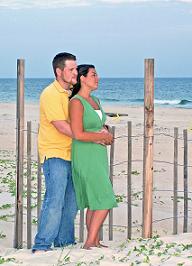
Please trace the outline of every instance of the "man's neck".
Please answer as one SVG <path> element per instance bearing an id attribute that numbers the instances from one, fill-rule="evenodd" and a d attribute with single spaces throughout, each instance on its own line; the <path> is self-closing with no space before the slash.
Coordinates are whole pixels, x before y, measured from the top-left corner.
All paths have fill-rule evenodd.
<path id="1" fill-rule="evenodd" d="M 61 79 L 57 79 L 59 78 L 56 79 L 61 86 L 64 90 L 69 90 L 70 88 L 70 84 L 65 82 Z"/>

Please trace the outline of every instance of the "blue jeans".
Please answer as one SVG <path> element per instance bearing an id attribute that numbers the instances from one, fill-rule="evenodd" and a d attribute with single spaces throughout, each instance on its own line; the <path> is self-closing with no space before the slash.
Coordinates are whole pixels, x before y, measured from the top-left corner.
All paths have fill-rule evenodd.
<path id="1" fill-rule="evenodd" d="M 43 171 L 45 178 L 46 191 L 39 221 L 38 232 L 35 238 L 35 243 L 32 249 L 33 251 L 38 250 L 49 250 L 53 242 L 55 247 L 61 247 L 75 243 L 74 230 L 74 221 L 77 211 L 77 207 L 75 193 L 72 180 L 71 167 L 71 162 L 58 158 L 51 158 L 44 161 L 43 166 Z"/>

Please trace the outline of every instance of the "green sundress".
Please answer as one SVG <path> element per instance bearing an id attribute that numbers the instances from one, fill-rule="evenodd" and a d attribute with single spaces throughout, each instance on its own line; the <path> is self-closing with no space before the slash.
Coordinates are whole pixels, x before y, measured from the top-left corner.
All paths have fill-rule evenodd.
<path id="1" fill-rule="evenodd" d="M 72 144 L 72 173 L 73 181 L 75 189 L 78 208 L 81 210 L 85 208 L 89 208 L 91 210 L 97 210 L 110 209 L 117 206 L 116 201 L 111 182 L 109 176 L 107 150 L 106 146 L 105 146 L 91 142 L 84 142 L 73 139 Z M 99 102 L 96 97 L 92 96 L 92 99 L 97 103 L 99 107 L 102 112 L 102 120 L 91 105 L 84 98 L 77 94 L 72 98 L 78 98 L 81 102 L 84 108 L 83 119 L 83 123 L 84 131 L 96 132 L 101 130 L 106 120 L 106 116 Z"/>

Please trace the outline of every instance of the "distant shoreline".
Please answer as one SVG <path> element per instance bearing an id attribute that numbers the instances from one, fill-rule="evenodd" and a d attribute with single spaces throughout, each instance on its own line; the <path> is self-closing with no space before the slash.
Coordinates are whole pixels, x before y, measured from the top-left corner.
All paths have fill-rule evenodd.
<path id="1" fill-rule="evenodd" d="M 99 77 L 102 79 L 143 79 L 144 81 L 144 77 Z M 172 77 L 166 76 L 168 77 L 155 77 L 155 79 L 192 79 L 192 75 L 191 77 L 186 76 L 188 77 Z M 24 79 L 28 80 L 26 79 L 47 79 L 54 80 L 54 77 L 27 77 Z M 16 80 L 18 78 L 14 77 L 0 77 L 0 81 L 1 79 L 3 80 L 8 79 L 12 79 Z"/>
<path id="2" fill-rule="evenodd" d="M 118 101 L 102 101 L 101 99 L 100 103 L 101 101 L 102 106 L 123 107 L 134 108 L 140 107 L 143 107 L 144 105 L 144 103 L 135 104 L 122 102 Z M 182 105 L 178 106 L 169 104 L 154 104 L 154 108 L 172 109 L 190 109 L 188 110 L 192 109 L 192 106 L 188 106 Z M 38 105 L 39 103 L 39 101 L 30 101 L 26 99 L 25 100 L 25 105 Z M 14 101 L 0 101 L 0 104 L 9 104 L 13 105 L 16 104 L 16 100 Z"/>

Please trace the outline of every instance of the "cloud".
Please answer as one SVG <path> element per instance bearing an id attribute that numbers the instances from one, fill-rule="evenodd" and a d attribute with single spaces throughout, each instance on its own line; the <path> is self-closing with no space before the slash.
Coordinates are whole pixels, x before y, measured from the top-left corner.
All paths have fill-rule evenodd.
<path id="1" fill-rule="evenodd" d="M 60 8 L 68 6 L 86 6 L 91 4 L 91 2 L 87 0 L 0 0 L 0 8 L 18 9 L 33 8 Z"/>
<path id="2" fill-rule="evenodd" d="M 0 8 L 16 9 L 37 8 L 42 8 L 46 9 L 51 8 L 59 8 L 73 6 L 86 6 L 107 4 L 112 5 L 140 3 L 148 3 L 148 2 L 152 3 L 156 2 L 163 3 L 185 3 L 192 4 L 192 0 L 0 0 Z"/>
<path id="3" fill-rule="evenodd" d="M 102 2 L 104 3 L 115 4 L 130 3 L 145 3 L 149 2 L 154 3 L 154 2 L 163 3 L 168 3 L 166 2 L 175 3 L 192 3 L 192 0 L 99 0 L 101 1 L 96 1 L 102 3 Z"/>

